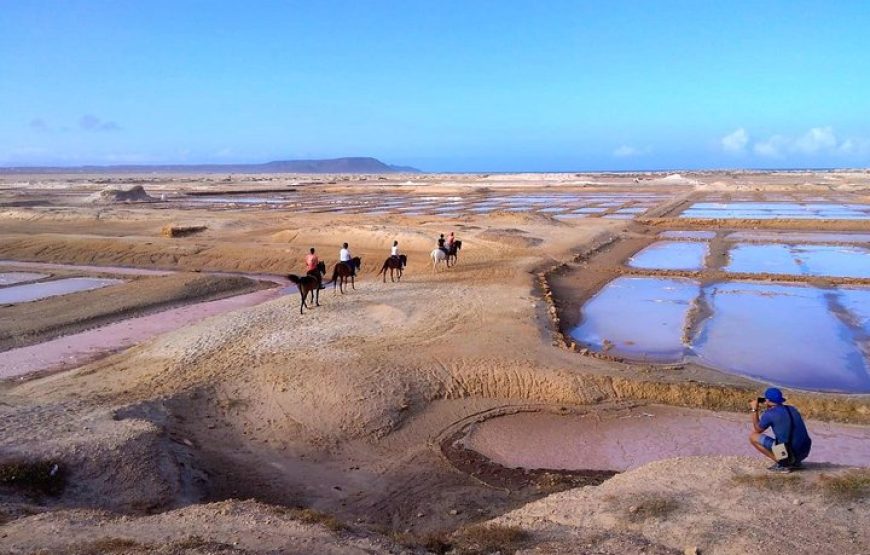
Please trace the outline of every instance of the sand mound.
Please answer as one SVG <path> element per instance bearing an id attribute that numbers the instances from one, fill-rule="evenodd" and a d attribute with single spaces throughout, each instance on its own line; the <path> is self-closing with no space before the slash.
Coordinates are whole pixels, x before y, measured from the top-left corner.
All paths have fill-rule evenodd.
<path id="1" fill-rule="evenodd" d="M 845 469 L 828 465 L 812 465 L 800 473 L 777 475 L 766 472 L 764 460 L 739 457 L 686 457 L 655 462 L 616 476 L 598 487 L 577 489 L 555 494 L 496 519 L 497 524 L 519 526 L 533 533 L 553 537 L 553 543 L 562 548 L 586 544 L 602 534 L 622 533 L 642 538 L 655 545 L 682 552 L 696 546 L 701 553 L 742 554 L 754 551 L 769 538 L 769 531 L 788 521 L 788 533 L 777 536 L 778 548 L 793 553 L 843 553 L 843 545 L 864 546 L 870 545 L 870 529 L 860 524 L 870 519 L 870 506 L 859 501 L 845 502 L 833 497 L 822 474 L 841 474 Z"/>
<path id="2" fill-rule="evenodd" d="M 514 228 L 492 228 L 480 233 L 477 237 L 484 240 L 497 242 L 511 247 L 526 248 L 533 247 L 539 245 L 543 242 L 542 238 L 529 236 L 525 231 Z"/>
<path id="3" fill-rule="evenodd" d="M 389 249 L 395 239 L 399 242 L 401 250 L 424 250 L 434 248 L 438 233 L 422 231 L 410 231 L 404 228 L 381 226 L 348 226 L 338 225 L 323 229 L 291 229 L 280 231 L 271 235 L 271 241 L 277 243 L 288 243 L 298 246 L 307 247 L 311 246 L 324 248 L 328 245 L 332 245 L 336 255 L 342 242 L 349 242 L 352 253 L 356 250 L 379 250 L 389 254 Z M 331 250 L 326 254 L 332 254 Z"/>
<path id="4" fill-rule="evenodd" d="M 126 189 L 122 189 L 111 187 L 107 187 L 91 196 L 91 200 L 96 203 L 119 203 L 142 202 L 157 202 L 156 198 L 149 195 L 141 185 L 136 185 Z"/>
<path id="5" fill-rule="evenodd" d="M 679 174 L 671 174 L 665 177 L 652 180 L 650 183 L 662 185 L 685 185 L 696 186 L 702 183 L 697 180 L 688 178 L 687 178 Z"/>

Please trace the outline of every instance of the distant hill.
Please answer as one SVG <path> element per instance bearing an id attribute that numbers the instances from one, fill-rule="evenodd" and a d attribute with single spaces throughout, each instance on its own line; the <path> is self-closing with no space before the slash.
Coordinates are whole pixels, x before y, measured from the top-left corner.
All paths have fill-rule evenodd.
<path id="1" fill-rule="evenodd" d="M 14 167 L 0 168 L 0 173 L 156 173 L 298 173 L 315 174 L 319 173 L 340 174 L 420 173 L 420 170 L 410 167 L 388 165 L 373 157 L 345 157 L 335 159 L 274 161 L 261 164 L 211 164 L 189 165 L 128 165 L 61 167 Z"/>

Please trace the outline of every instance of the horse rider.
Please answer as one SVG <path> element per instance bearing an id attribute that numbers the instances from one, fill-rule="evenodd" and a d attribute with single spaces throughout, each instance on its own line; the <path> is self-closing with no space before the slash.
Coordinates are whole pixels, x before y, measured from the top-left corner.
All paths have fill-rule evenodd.
<path id="1" fill-rule="evenodd" d="M 307 271 L 312 271 L 316 270 L 319 263 L 319 257 L 315 254 L 315 250 L 312 246 L 309 253 L 305 258 L 305 262 Z"/>
<path id="2" fill-rule="evenodd" d="M 325 290 L 325 288 L 322 284 L 321 276 L 319 272 L 317 272 L 319 262 L 320 262 L 318 257 L 315 252 L 315 248 L 311 247 L 309 253 L 305 258 L 306 269 L 308 273 L 313 271 L 318 273 L 317 274 L 319 281 L 321 281 L 320 288 Z"/>
<path id="3" fill-rule="evenodd" d="M 399 257 L 398 241 L 394 240 L 393 244 L 391 248 L 391 252 L 390 257 L 395 260 L 398 261 L 400 260 Z"/>
<path id="4" fill-rule="evenodd" d="M 340 262 L 345 264 L 350 270 L 352 276 L 355 276 L 355 267 L 352 260 L 352 256 L 349 250 L 347 241 L 345 242 L 340 250 L 339 257 Z"/>
<path id="5" fill-rule="evenodd" d="M 449 252 L 445 246 L 445 241 L 444 234 L 440 234 L 438 241 L 437 240 L 438 248 L 441 250 L 446 254 L 449 254 Z"/>
<path id="6" fill-rule="evenodd" d="M 451 231 L 447 239 L 447 245 L 448 253 L 453 251 L 454 247 L 455 239 L 454 232 Z"/>

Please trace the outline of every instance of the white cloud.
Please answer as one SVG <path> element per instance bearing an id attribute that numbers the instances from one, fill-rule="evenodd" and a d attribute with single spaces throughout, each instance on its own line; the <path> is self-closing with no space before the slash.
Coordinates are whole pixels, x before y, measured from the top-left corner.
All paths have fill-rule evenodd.
<path id="1" fill-rule="evenodd" d="M 720 141 L 723 149 L 728 152 L 737 154 L 738 153 L 742 153 L 745 149 L 749 141 L 749 137 L 748 134 L 744 128 L 739 128 L 731 133 L 722 137 Z"/>
<path id="2" fill-rule="evenodd" d="M 756 142 L 753 148 L 754 152 L 760 156 L 774 158 L 780 157 L 784 154 L 783 150 L 788 146 L 788 139 L 780 135 L 775 135 L 762 142 Z"/>
<path id="3" fill-rule="evenodd" d="M 838 145 L 837 139 L 831 127 L 826 127 L 822 128 L 812 128 L 803 135 L 795 139 L 793 147 L 796 151 L 808 154 L 814 154 L 821 151 L 828 151 L 836 149 Z"/>
<path id="4" fill-rule="evenodd" d="M 86 131 L 116 131 L 121 129 L 117 123 L 113 121 L 105 121 L 91 114 L 83 115 L 79 120 L 79 127 Z"/>
<path id="5" fill-rule="evenodd" d="M 774 158 L 780 158 L 790 155 L 802 155 L 806 156 L 825 155 L 842 155 L 849 156 L 870 154 L 870 140 L 859 138 L 839 139 L 831 126 L 812 128 L 798 136 L 773 135 L 763 141 L 756 142 L 753 146 L 753 151 L 761 157 Z"/>
<path id="6" fill-rule="evenodd" d="M 642 148 L 638 148 L 628 145 L 621 145 L 612 152 L 612 156 L 619 158 L 624 158 L 643 155 L 651 152 L 651 147 Z"/>

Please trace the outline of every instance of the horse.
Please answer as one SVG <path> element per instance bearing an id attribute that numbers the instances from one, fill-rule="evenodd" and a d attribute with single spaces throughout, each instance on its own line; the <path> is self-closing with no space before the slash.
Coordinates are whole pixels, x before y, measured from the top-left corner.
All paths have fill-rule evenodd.
<path id="1" fill-rule="evenodd" d="M 448 268 L 451 264 L 451 259 L 452 257 L 454 266 L 458 260 L 458 252 L 461 248 L 462 244 L 461 240 L 457 240 L 449 247 L 446 260 Z"/>
<path id="2" fill-rule="evenodd" d="M 398 274 L 397 281 L 401 279 L 403 272 L 403 270 L 407 263 L 407 259 L 405 254 L 398 255 L 398 259 L 392 256 L 386 259 L 381 269 L 378 274 L 383 274 L 383 281 L 385 284 L 386 272 L 388 268 L 390 270 L 391 282 L 395 281 L 393 280 L 395 270 Z"/>
<path id="3" fill-rule="evenodd" d="M 316 306 L 319 306 L 319 291 L 322 286 L 322 278 L 326 272 L 326 267 L 324 262 L 319 262 L 316 269 L 308 271 L 306 275 L 301 277 L 290 273 L 287 277 L 292 283 L 296 284 L 301 296 L 300 314 L 303 314 L 303 307 L 310 308 L 306 303 L 306 299 L 309 293 L 314 301 Z"/>
<path id="4" fill-rule="evenodd" d="M 447 258 L 445 251 L 440 248 L 436 248 L 430 253 L 430 257 L 433 263 L 433 272 L 436 272 L 438 264 L 442 262 L 446 262 Z"/>
<path id="5" fill-rule="evenodd" d="M 344 289 L 348 278 L 350 278 L 350 282 L 353 289 L 355 289 L 353 272 L 351 266 L 344 262 L 338 262 L 334 267 L 331 282 L 332 280 L 334 292 L 335 291 L 336 283 L 338 283 L 340 292 L 344 295 Z M 349 263 L 356 269 L 361 269 L 361 261 L 360 257 L 354 257 Z"/>

